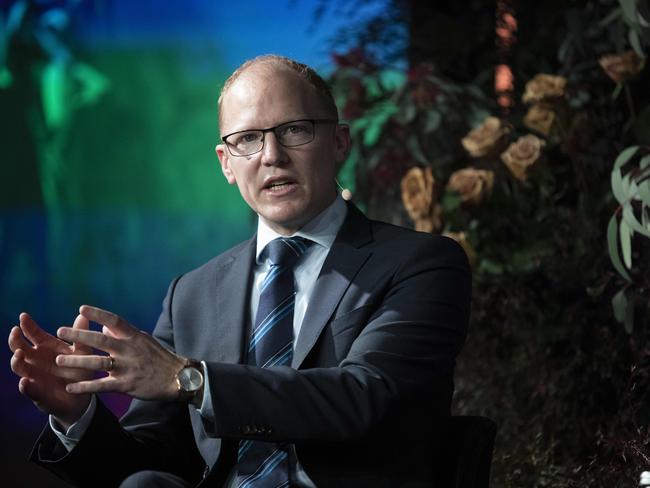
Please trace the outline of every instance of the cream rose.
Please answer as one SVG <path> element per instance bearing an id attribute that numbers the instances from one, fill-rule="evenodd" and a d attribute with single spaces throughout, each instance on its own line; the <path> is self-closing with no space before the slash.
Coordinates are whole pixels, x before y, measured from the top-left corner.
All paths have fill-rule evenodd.
<path id="1" fill-rule="evenodd" d="M 522 181 L 526 181 L 529 170 L 540 157 L 542 148 L 545 146 L 545 141 L 532 134 L 521 137 L 515 142 L 510 145 L 505 152 L 501 154 L 501 158 L 516 179 Z"/>
<path id="2" fill-rule="evenodd" d="M 490 116 L 478 127 L 469 132 L 461 141 L 462 145 L 472 157 L 479 157 L 484 156 L 492 151 L 504 138 L 510 131 L 510 127 L 505 124 L 497 117 Z"/>
<path id="3" fill-rule="evenodd" d="M 483 170 L 471 168 L 466 168 L 452 173 L 447 185 L 447 190 L 453 191 L 459 193 L 463 203 L 472 204 L 478 204 L 484 200 L 491 192 L 494 184 L 494 172 L 490 170 Z"/>
<path id="4" fill-rule="evenodd" d="M 405 174 L 401 181 L 401 193 L 403 204 L 411 219 L 415 221 L 430 214 L 432 204 L 434 200 L 434 180 L 430 166 L 425 168 L 413 167 Z"/>
<path id="5" fill-rule="evenodd" d="M 537 132 L 545 136 L 548 136 L 554 123 L 556 117 L 555 112 L 542 104 L 534 104 L 528 111 L 523 120 L 523 124 L 528 128 Z"/>
<path id="6" fill-rule="evenodd" d="M 641 71 L 645 64 L 645 58 L 639 57 L 633 49 L 622 53 L 612 54 L 602 56 L 598 61 L 600 65 L 607 75 L 615 82 L 620 83 L 628 81 Z"/>
<path id="7" fill-rule="evenodd" d="M 525 90 L 522 99 L 524 103 L 533 103 L 545 100 L 549 100 L 561 98 L 564 96 L 567 79 L 561 76 L 557 76 L 546 74 L 539 74 L 526 83 Z"/>

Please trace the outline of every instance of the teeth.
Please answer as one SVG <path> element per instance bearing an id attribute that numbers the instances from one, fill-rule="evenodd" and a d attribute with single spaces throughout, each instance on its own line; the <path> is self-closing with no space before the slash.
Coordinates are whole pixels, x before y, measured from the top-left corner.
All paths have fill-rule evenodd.
<path id="1" fill-rule="evenodd" d="M 282 182 L 280 183 L 274 183 L 269 186 L 269 189 L 274 190 L 278 190 L 284 188 L 291 184 L 288 182 Z"/>

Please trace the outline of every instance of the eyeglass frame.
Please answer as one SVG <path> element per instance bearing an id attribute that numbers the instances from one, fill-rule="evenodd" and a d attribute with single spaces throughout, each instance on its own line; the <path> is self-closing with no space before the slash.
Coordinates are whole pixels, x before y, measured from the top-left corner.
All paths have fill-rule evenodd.
<path id="1" fill-rule="evenodd" d="M 315 138 L 315 129 L 316 123 L 328 123 L 339 124 L 339 119 L 323 118 L 315 118 L 313 119 L 300 119 L 284 122 L 273 127 L 262 129 L 247 129 L 231 133 L 221 137 L 221 141 L 225 144 L 231 156 L 236 157 L 244 157 L 253 155 L 263 151 L 267 132 L 273 132 L 280 127 L 293 123 L 300 122 L 311 122 L 314 129 L 312 139 L 306 142 L 295 145 L 288 146 L 282 143 L 276 134 L 277 142 L 284 147 L 299 147 L 311 143 Z M 262 144 L 259 150 L 248 154 L 234 154 L 231 150 L 231 144 L 225 140 L 231 136 L 246 132 L 262 132 Z"/>

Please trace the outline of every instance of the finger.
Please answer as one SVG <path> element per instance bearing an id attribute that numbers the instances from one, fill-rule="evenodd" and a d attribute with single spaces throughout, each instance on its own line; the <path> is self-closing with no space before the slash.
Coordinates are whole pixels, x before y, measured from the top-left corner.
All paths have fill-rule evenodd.
<path id="1" fill-rule="evenodd" d="M 21 349 L 17 349 L 14 353 L 10 361 L 11 370 L 17 375 L 23 377 L 34 376 L 38 376 L 38 370 L 34 366 L 30 364 L 25 361 L 25 352 Z"/>
<path id="2" fill-rule="evenodd" d="M 116 339 L 95 331 L 91 331 L 78 329 L 74 329 L 69 327 L 60 327 L 57 332 L 58 337 L 64 340 L 82 344 L 88 346 L 110 353 L 120 349 L 119 340 Z"/>
<path id="3" fill-rule="evenodd" d="M 20 327 L 14 326 L 11 330 L 9 335 L 8 342 L 10 350 L 15 353 L 18 348 L 22 349 L 27 350 L 33 347 L 27 342 L 22 333 Z"/>
<path id="4" fill-rule="evenodd" d="M 56 363 L 58 366 L 75 368 L 97 371 L 112 371 L 114 361 L 111 356 L 83 355 L 59 355 L 56 359 Z"/>
<path id="5" fill-rule="evenodd" d="M 116 337 L 127 338 L 132 336 L 139 331 L 119 316 L 111 312 L 95 307 L 87 305 L 82 305 L 80 308 L 80 314 L 87 318 L 87 319 L 100 324 L 108 328 Z"/>
<path id="6" fill-rule="evenodd" d="M 57 367 L 52 359 L 48 362 L 41 358 L 21 349 L 17 349 L 10 361 L 12 371 L 19 376 L 41 379 L 46 382 L 53 381 L 57 378 L 69 380 L 77 380 L 80 378 L 78 369 L 65 367 Z"/>
<path id="7" fill-rule="evenodd" d="M 105 326 L 103 326 L 102 329 L 102 333 L 104 334 L 112 337 L 116 337 L 115 334 L 113 334 L 109 328 Z"/>
<path id="8" fill-rule="evenodd" d="M 78 330 L 89 330 L 89 320 L 81 315 L 78 315 L 75 319 L 72 328 Z M 92 348 L 86 346 L 82 343 L 78 342 L 75 342 L 72 349 L 74 353 L 88 354 L 92 354 Z"/>
<path id="9" fill-rule="evenodd" d="M 45 343 L 54 338 L 42 329 L 38 325 L 31 317 L 28 313 L 21 313 L 19 317 L 20 327 L 26 338 L 30 340 L 33 344 L 38 345 Z"/>
<path id="10" fill-rule="evenodd" d="M 52 384 L 47 384 L 40 380 L 29 377 L 24 377 L 20 379 L 18 388 L 19 388 L 20 393 L 28 397 L 40 409 L 47 411 L 49 410 L 48 405 L 49 404 L 48 397 L 48 393 L 52 388 Z"/>
<path id="11" fill-rule="evenodd" d="M 98 379 L 73 383 L 66 385 L 66 390 L 68 393 L 79 394 L 89 393 L 112 392 L 123 392 L 120 388 L 120 382 L 112 376 L 107 376 L 102 378 Z"/>

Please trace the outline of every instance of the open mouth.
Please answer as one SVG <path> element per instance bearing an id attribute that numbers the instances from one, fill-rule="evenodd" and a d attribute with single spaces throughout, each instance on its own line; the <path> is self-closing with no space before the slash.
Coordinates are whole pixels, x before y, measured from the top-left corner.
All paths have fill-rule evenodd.
<path id="1" fill-rule="evenodd" d="M 280 193 L 285 192 L 291 189 L 296 186 L 296 182 L 289 179 L 284 179 L 278 178 L 276 179 L 272 179 L 267 183 L 265 184 L 264 189 L 272 193 Z"/>

